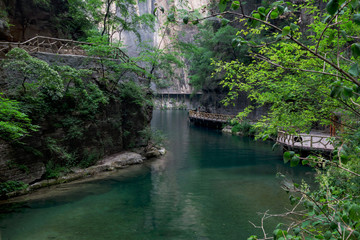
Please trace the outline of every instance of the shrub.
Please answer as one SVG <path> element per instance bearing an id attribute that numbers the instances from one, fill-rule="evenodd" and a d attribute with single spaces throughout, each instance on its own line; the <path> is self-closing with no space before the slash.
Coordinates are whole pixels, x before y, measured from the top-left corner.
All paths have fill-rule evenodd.
<path id="1" fill-rule="evenodd" d="M 5 182 L 0 183 L 0 196 L 3 196 L 7 194 L 8 193 L 19 190 L 25 189 L 29 186 L 23 182 L 19 181 L 7 181 Z"/>
<path id="2" fill-rule="evenodd" d="M 238 122 L 234 123 L 234 124 L 231 130 L 233 134 L 239 132 L 243 135 L 248 136 L 254 136 L 256 133 L 256 131 L 254 127 L 247 121 L 241 121 L 243 122 Z"/>
<path id="3" fill-rule="evenodd" d="M 58 178 L 63 173 L 68 173 L 69 171 L 69 169 L 65 167 L 55 164 L 54 161 L 50 160 L 46 165 L 46 167 L 45 178 L 49 179 L 54 178 Z"/>
<path id="4" fill-rule="evenodd" d="M 134 82 L 133 81 L 129 81 L 129 82 L 122 83 L 120 87 L 120 95 L 122 100 L 128 102 L 138 105 L 140 107 L 142 107 L 146 105 L 153 105 L 151 101 L 150 100 L 146 98 L 146 93 L 142 87 Z"/>

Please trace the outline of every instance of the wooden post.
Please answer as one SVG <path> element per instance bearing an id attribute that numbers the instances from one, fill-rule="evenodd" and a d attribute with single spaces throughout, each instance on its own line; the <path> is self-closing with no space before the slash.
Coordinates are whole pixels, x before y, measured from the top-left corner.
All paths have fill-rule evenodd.
<path id="1" fill-rule="evenodd" d="M 312 148 L 313 142 L 313 137 L 314 136 L 310 135 L 310 148 Z"/>

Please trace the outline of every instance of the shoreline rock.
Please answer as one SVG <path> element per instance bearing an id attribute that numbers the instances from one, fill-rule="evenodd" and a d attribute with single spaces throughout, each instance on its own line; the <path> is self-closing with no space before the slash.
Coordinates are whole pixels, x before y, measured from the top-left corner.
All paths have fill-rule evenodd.
<path id="1" fill-rule="evenodd" d="M 24 195 L 29 194 L 38 189 L 49 187 L 55 185 L 66 183 L 82 179 L 89 178 L 103 172 L 112 171 L 119 169 L 123 169 L 131 166 L 132 165 L 142 164 L 146 159 L 151 159 L 158 158 L 166 154 L 165 148 L 157 148 L 153 147 L 145 153 L 145 157 L 138 153 L 128 151 L 116 154 L 106 157 L 98 162 L 96 165 L 83 169 L 75 169 L 70 173 L 55 179 L 49 179 L 40 181 L 30 185 L 28 188 L 8 193 L 0 198 L 3 198 L 4 200 Z"/>

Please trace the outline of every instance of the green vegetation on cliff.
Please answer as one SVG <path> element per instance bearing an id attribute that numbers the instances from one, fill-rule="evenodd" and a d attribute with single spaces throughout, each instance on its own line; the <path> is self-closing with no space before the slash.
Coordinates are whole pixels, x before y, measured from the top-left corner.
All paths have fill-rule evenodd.
<path id="1" fill-rule="evenodd" d="M 3 60 L 2 65 L 5 77 L 2 83 L 7 87 L 2 94 L 8 98 L 1 97 L 1 104 L 5 106 L 1 111 L 1 138 L 10 143 L 15 139 L 14 148 L 23 148 L 23 144 L 30 145 L 32 154 L 44 159 L 47 171 L 46 177 L 58 177 L 57 171 L 76 166 L 88 167 L 93 164 L 104 155 L 132 147 L 143 146 L 147 144 L 141 141 L 141 132 L 149 124 L 152 103 L 146 89 L 140 85 L 128 80 L 119 78 L 120 72 L 113 68 L 109 71 L 109 66 L 105 66 L 107 73 L 99 78 L 91 79 L 92 69 L 76 69 L 66 65 L 50 65 L 45 61 L 32 57 L 24 50 L 16 48 L 7 53 L 7 58 Z M 34 141 L 38 141 L 37 147 L 31 146 Z M 110 81 L 118 76 L 116 82 Z M 37 132 L 30 132 L 37 129 Z M 121 85 L 117 82 L 121 80 Z"/>

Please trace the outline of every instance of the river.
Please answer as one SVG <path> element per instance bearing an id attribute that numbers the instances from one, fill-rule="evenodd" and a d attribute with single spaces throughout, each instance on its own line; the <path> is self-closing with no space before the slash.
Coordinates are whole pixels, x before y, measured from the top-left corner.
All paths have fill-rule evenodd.
<path id="1" fill-rule="evenodd" d="M 269 209 L 271 213 L 280 213 L 290 207 L 287 194 L 281 188 L 275 173 L 280 172 L 299 182 L 303 178 L 309 179 L 313 175 L 310 168 L 304 167 L 291 168 L 283 164 L 281 150 L 272 151 L 272 142 L 256 142 L 250 138 L 227 135 L 215 130 L 189 125 L 186 111 L 154 111 L 152 128 L 162 130 L 167 137 L 166 145 L 168 152 L 164 158 L 152 161 L 113 173 L 103 179 L 61 185 L 47 190 L 39 197 L 26 199 L 19 203 L 0 206 L 0 240 L 95 240 L 100 239 L 113 240 L 193 239 L 206 240 L 242 240 L 253 234 L 259 234 L 259 230 L 254 228 L 249 221 L 259 224 L 261 217 L 257 212 L 263 212 Z M 271 219 L 265 223 L 270 232 L 280 219 Z"/>

